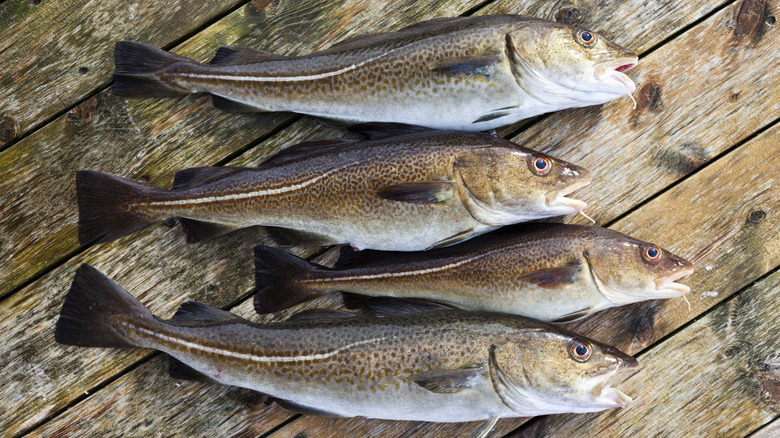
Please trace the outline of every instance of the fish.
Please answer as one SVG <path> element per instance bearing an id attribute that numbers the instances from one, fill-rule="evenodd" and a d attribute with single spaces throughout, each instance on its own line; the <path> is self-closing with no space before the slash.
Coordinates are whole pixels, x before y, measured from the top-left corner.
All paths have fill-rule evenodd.
<path id="1" fill-rule="evenodd" d="M 432 308 L 412 308 L 386 304 L 376 307 L 371 315 L 328 309 L 314 309 L 277 323 L 255 323 L 229 312 L 194 301 L 184 302 L 169 321 L 156 317 L 132 295 L 94 267 L 84 264 L 77 269 L 56 323 L 55 338 L 59 344 L 89 347 L 142 348 L 162 351 L 172 358 L 171 375 L 178 378 L 242 387 L 268 395 L 284 408 L 299 413 L 336 417 L 360 416 L 380 419 L 443 422 L 486 421 L 482 430 L 489 431 L 498 418 L 564 413 L 593 412 L 630 405 L 632 398 L 613 386 L 618 378 L 638 372 L 638 360 L 615 348 L 535 320 L 515 316 Z"/>
<path id="2" fill-rule="evenodd" d="M 432 128 L 478 131 L 490 130 L 541 114 L 568 108 L 601 104 L 634 92 L 635 84 L 624 72 L 638 64 L 638 55 L 592 31 L 546 20 L 516 15 L 490 15 L 486 16 L 440 18 L 418 23 L 397 31 L 364 35 L 344 40 L 324 50 L 301 56 L 286 56 L 253 49 L 227 46 L 219 48 L 210 63 L 206 64 L 138 42 L 120 41 L 116 43 L 113 94 L 127 97 L 170 97 L 198 93 L 211 93 L 215 107 L 230 112 L 286 111 L 304 114 L 341 123 L 390 122 L 420 125 Z"/>
<path id="3" fill-rule="evenodd" d="M 75 177 L 79 215 L 79 240 L 83 243 L 113 240 L 169 218 L 178 217 L 188 243 L 205 240 L 236 229 L 256 225 L 285 228 L 304 232 L 307 240 L 333 243 L 347 243 L 358 249 L 412 251 L 453 244 L 507 224 L 578 212 L 585 208 L 585 203 L 566 195 L 590 182 L 591 176 L 587 170 L 488 134 L 458 131 L 441 131 L 398 125 L 365 124 L 351 128 L 369 137 L 363 141 L 338 139 L 308 142 L 287 148 L 256 167 L 196 167 L 176 173 L 171 191 L 138 181 L 92 170 L 80 170 Z"/>
<path id="4" fill-rule="evenodd" d="M 646 300 L 684 296 L 691 288 L 676 281 L 693 273 L 693 264 L 652 243 L 644 242 L 612 230 L 596 226 L 557 224 L 528 224 L 492 232 L 456 246 L 409 254 L 374 251 L 355 253 L 345 257 L 332 269 L 309 262 L 272 247 L 259 245 L 254 248 L 256 283 L 254 305 L 258 313 L 274 312 L 334 291 L 375 297 L 380 296 L 429 300 L 466 310 L 510 313 L 544 321 L 567 322 L 583 318 L 604 309 Z"/>

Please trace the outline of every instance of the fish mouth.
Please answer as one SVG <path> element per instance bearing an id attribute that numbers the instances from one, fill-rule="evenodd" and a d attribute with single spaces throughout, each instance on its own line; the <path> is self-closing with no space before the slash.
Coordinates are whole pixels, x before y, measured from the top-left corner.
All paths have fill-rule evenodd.
<path id="1" fill-rule="evenodd" d="M 596 65 L 596 70 L 598 79 L 603 80 L 612 80 L 620 84 L 620 86 L 626 90 L 623 94 L 629 94 L 634 92 L 636 88 L 635 82 L 624 73 L 634 67 L 638 64 L 638 57 L 624 57 L 613 60 L 600 63 Z"/>
<path id="2" fill-rule="evenodd" d="M 676 282 L 676 280 L 689 276 L 694 272 L 693 268 L 686 268 L 664 277 L 657 278 L 655 281 L 656 287 L 656 291 L 664 297 L 675 297 L 682 296 L 690 292 L 690 287 Z"/>
<path id="3" fill-rule="evenodd" d="M 554 190 L 549 192 L 545 195 L 547 208 L 548 207 L 553 209 L 562 207 L 571 209 L 573 213 L 579 213 L 587 207 L 587 204 L 583 201 L 576 199 L 565 197 L 569 194 L 591 183 L 589 175 L 585 180 L 572 184 L 565 188 L 558 190 Z"/>
<path id="4" fill-rule="evenodd" d="M 638 371 L 638 362 L 632 357 L 625 355 L 629 360 L 624 360 L 618 359 L 618 363 L 615 369 L 611 372 L 603 376 L 593 378 L 591 383 L 593 386 L 591 392 L 591 397 L 593 397 L 593 401 L 607 408 L 622 408 L 630 405 L 633 401 L 632 397 L 612 386 L 618 378 L 626 377 L 635 373 Z"/>

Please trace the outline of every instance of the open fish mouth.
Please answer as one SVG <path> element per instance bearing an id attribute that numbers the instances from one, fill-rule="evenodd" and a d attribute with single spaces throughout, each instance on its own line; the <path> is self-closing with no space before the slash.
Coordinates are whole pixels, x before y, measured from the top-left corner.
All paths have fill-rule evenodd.
<path id="1" fill-rule="evenodd" d="M 693 268 L 687 268 L 676 272 L 668 276 L 659 278 L 655 280 L 656 287 L 656 291 L 664 297 L 675 297 L 682 296 L 690 292 L 690 287 L 676 282 L 676 280 L 689 276 L 694 272 Z"/>
<path id="2" fill-rule="evenodd" d="M 626 355 L 626 360 L 617 359 L 619 363 L 613 371 L 602 376 L 593 378 L 589 383 L 593 386 L 590 392 L 593 400 L 601 405 L 608 407 L 618 407 L 622 408 L 627 406 L 633 402 L 632 398 L 616 388 L 611 387 L 618 378 L 636 373 L 639 369 L 638 362 L 632 357 Z"/>
<path id="3" fill-rule="evenodd" d="M 585 209 L 588 205 L 583 201 L 567 197 L 565 196 L 587 185 L 592 181 L 589 177 L 588 179 L 578 182 L 560 190 L 551 191 L 546 194 L 546 205 L 551 208 L 566 207 L 571 208 L 573 212 L 578 213 Z"/>
<path id="4" fill-rule="evenodd" d="M 622 87 L 626 89 L 626 94 L 631 93 L 636 89 L 635 83 L 624 73 L 634 67 L 638 64 L 638 58 L 634 57 L 625 57 L 601 63 L 596 66 L 597 77 L 601 80 L 613 80 L 619 83 Z"/>

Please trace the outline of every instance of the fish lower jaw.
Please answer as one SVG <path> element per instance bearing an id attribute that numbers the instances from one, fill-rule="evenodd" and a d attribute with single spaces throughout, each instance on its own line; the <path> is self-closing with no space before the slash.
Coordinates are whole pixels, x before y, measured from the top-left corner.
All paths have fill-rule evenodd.
<path id="1" fill-rule="evenodd" d="M 602 389 L 600 394 L 596 400 L 607 407 L 618 408 L 623 408 L 633 403 L 633 399 L 618 389 L 607 387 Z"/>
<path id="2" fill-rule="evenodd" d="M 656 292 L 659 298 L 669 298 L 683 296 L 690 292 L 690 287 L 676 282 L 675 281 L 693 274 L 693 269 L 686 269 L 664 278 L 659 278 L 655 280 L 656 288 Z"/>

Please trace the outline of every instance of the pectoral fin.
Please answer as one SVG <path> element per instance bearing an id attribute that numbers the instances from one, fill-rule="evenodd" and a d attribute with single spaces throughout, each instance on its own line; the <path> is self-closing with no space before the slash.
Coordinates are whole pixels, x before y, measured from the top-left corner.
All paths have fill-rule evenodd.
<path id="1" fill-rule="evenodd" d="M 443 202 L 451 198 L 455 192 L 455 186 L 451 180 L 442 179 L 422 182 L 410 182 L 390 185 L 382 187 L 376 190 L 376 194 L 381 198 L 391 200 L 416 204 L 434 204 Z"/>
<path id="2" fill-rule="evenodd" d="M 455 393 L 474 386 L 484 375 L 485 371 L 484 367 L 479 366 L 474 367 L 455 369 L 444 369 L 432 370 L 412 375 L 407 378 L 409 380 L 429 391 L 436 393 Z"/>
<path id="3" fill-rule="evenodd" d="M 541 269 L 519 276 L 519 280 L 533 283 L 543 288 L 556 288 L 564 284 L 571 283 L 575 275 L 583 266 L 579 263 L 573 263 L 557 267 Z"/>
<path id="4" fill-rule="evenodd" d="M 493 67 L 498 65 L 501 61 L 501 56 L 495 52 L 489 54 L 458 58 L 452 58 L 436 61 L 430 68 L 432 72 L 438 73 L 450 76 L 463 77 L 482 77 L 486 79 L 490 78 L 493 72 Z"/>
<path id="5" fill-rule="evenodd" d="M 485 438 L 492 430 L 495 426 L 499 418 L 498 416 L 492 416 L 487 420 L 475 429 L 469 436 L 469 438 Z"/>

